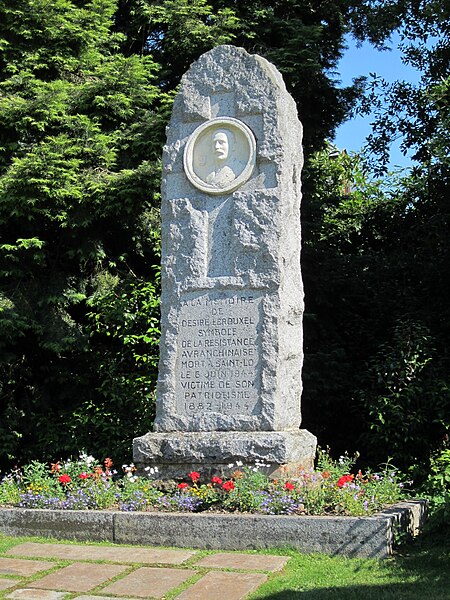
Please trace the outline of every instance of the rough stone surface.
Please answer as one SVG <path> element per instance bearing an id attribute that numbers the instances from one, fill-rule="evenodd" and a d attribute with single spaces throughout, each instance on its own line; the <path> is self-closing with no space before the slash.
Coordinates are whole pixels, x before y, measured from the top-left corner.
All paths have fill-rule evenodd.
<path id="1" fill-rule="evenodd" d="M 400 502 L 397 505 L 385 510 L 380 514 L 393 518 L 395 523 L 396 528 L 409 538 L 410 540 L 419 534 L 427 517 L 428 501 L 422 500 L 412 500 L 408 501 Z M 390 542 L 393 543 L 393 538 Z M 394 532 L 392 531 L 392 537 Z"/>
<path id="2" fill-rule="evenodd" d="M 28 584 L 28 587 L 33 588 L 51 590 L 62 590 L 72 592 L 85 592 L 90 591 L 99 585 L 120 574 L 127 570 L 127 567 L 122 565 L 109 564 L 106 568 L 104 564 L 84 563 L 81 562 L 72 564 L 46 576 L 38 580 Z"/>
<path id="3" fill-rule="evenodd" d="M 82 511 L 53 511 L 41 509 L 1 509 L 0 514 L 0 531 L 9 536 L 52 537 L 57 539 L 93 541 L 113 541 L 113 514 L 106 512 Z"/>
<path id="4" fill-rule="evenodd" d="M 140 598 L 161 598 L 168 592 L 179 586 L 193 576 L 197 572 L 187 569 L 176 569 L 162 568 L 142 567 L 120 580 L 113 583 L 102 590 L 105 593 L 117 596 L 134 596 Z"/>
<path id="5" fill-rule="evenodd" d="M 157 463 L 163 478 L 177 471 L 178 455 L 185 454 L 187 463 L 222 464 L 230 453 L 218 434 L 211 435 L 212 449 L 206 443 L 209 432 L 235 432 L 234 455 L 247 462 L 262 461 L 271 453 L 276 464 L 311 464 L 315 448 L 311 434 L 308 438 L 309 461 L 304 461 L 305 440 L 299 435 L 301 394 L 303 291 L 300 267 L 300 217 L 302 153 L 302 129 L 292 97 L 288 94 L 279 71 L 264 59 L 231 46 L 220 46 L 203 55 L 186 73 L 174 105 L 163 158 L 162 208 L 162 275 L 160 364 L 157 391 L 157 411 L 154 429 L 159 437 L 144 436 L 134 441 L 134 461 L 140 466 Z M 177 433 L 201 432 L 205 442 L 186 435 L 182 440 L 183 447 L 175 450 Z M 285 433 L 277 438 L 260 436 L 260 431 Z M 178 476 L 183 476 L 185 469 L 179 469 Z"/>
<path id="6" fill-rule="evenodd" d="M 315 551 L 331 555 L 338 554 L 353 556 L 371 556 L 382 558 L 389 556 L 392 552 L 394 527 L 399 527 L 398 532 L 410 532 L 413 536 L 424 526 L 427 502 L 423 499 L 399 504 L 383 513 L 367 517 L 324 517 L 270 516 L 227 514 L 187 514 L 107 512 L 111 518 L 105 527 L 109 528 L 104 534 L 119 544 L 169 546 L 230 550 L 248 550 L 266 547 L 291 547 L 303 552 Z M 21 509 L 0 509 L 0 532 L 10 535 L 24 536 L 30 530 L 26 518 L 33 519 L 32 511 Z M 14 511 L 21 514 L 21 528 L 17 527 L 14 534 L 8 533 L 10 526 L 6 524 Z M 68 511 L 56 511 L 59 521 L 55 526 L 55 533 L 63 529 L 67 519 L 72 522 Z M 98 524 L 104 524 L 102 512 L 92 511 L 92 519 L 98 518 Z M 49 526 L 44 535 L 56 537 Z M 80 531 L 80 541 L 85 541 L 85 531 Z"/>
<path id="7" fill-rule="evenodd" d="M 304 552 L 313 552 L 382 558 L 387 557 L 392 551 L 392 533 L 393 517 L 310 517 L 208 514 L 143 514 L 123 514 L 116 516 L 116 541 L 120 543 L 159 544 L 167 546 L 176 544 L 181 547 L 190 547 L 206 549 L 241 550 L 292 547 Z"/>
<path id="8" fill-rule="evenodd" d="M 238 577 L 236 573 L 220 572 L 210 572 L 193 585 L 177 596 L 177 600 L 242 600 L 267 580 L 267 576 L 259 573 L 240 573 Z"/>
<path id="9" fill-rule="evenodd" d="M 229 473 L 228 464 L 238 461 L 248 464 L 260 461 L 270 465 L 267 472 L 278 476 L 278 465 L 284 465 L 284 474 L 295 475 L 295 471 L 312 467 L 316 444 L 316 438 L 306 430 L 291 431 L 254 432 L 250 435 L 246 432 L 190 432 L 168 433 L 150 433 L 134 441 L 134 461 L 141 464 L 157 464 L 167 478 L 176 478 L 180 473 L 185 476 L 192 470 L 200 471 L 204 477 Z M 213 465 L 209 468 L 205 460 L 206 456 Z"/>
<path id="10" fill-rule="evenodd" d="M 95 546 L 79 546 L 68 544 L 23 543 L 10 549 L 8 554 L 18 556 L 59 558 L 69 560 L 98 560 L 128 563 L 157 564 L 171 564 L 176 565 L 181 564 L 197 553 L 195 551 L 179 550 L 170 550 L 154 548 L 146 548 Z M 46 565 L 43 569 L 54 566 L 50 563 L 36 563 Z M 33 563 L 36 561 L 20 561 L 24 563 Z M 0 573 L 2 563 L 0 558 Z"/>
<path id="11" fill-rule="evenodd" d="M 14 586 L 18 584 L 20 582 L 17 580 L 2 578 L 0 578 L 0 590 L 4 590 Z"/>
<path id="12" fill-rule="evenodd" d="M 257 555 L 237 553 L 216 553 L 207 556 L 196 562 L 196 566 L 200 566 L 210 568 L 226 569 L 249 570 L 257 570 L 274 572 L 283 569 L 290 557 L 285 556 L 263 555 Z"/>
<path id="13" fill-rule="evenodd" d="M 91 595 L 86 595 L 81 595 L 77 597 L 77 600 L 111 600 L 111 596 Z M 135 598 L 130 598 L 127 600 L 138 600 Z"/>
<path id="14" fill-rule="evenodd" d="M 86 595 L 81 595 L 77 597 L 77 600 L 111 600 L 111 596 L 91 595 Z M 139 599 L 133 598 L 128 598 L 128 600 L 137 600 Z"/>
<path id="15" fill-rule="evenodd" d="M 48 590 L 32 589 L 25 588 L 21 589 L 17 589 L 5 597 L 12 600 L 60 600 L 66 596 L 67 596 L 67 593 Z"/>
<path id="16" fill-rule="evenodd" d="M 47 570 L 55 566 L 54 563 L 42 561 L 26 560 L 21 559 L 0 557 L 0 574 L 15 575 L 27 577 L 35 574 L 41 571 Z M 11 554 L 14 552 L 8 552 Z"/>
<path id="17" fill-rule="evenodd" d="M 163 257 L 162 336 L 156 431 L 273 430 L 296 429 L 300 423 L 303 293 L 300 269 L 300 172 L 302 165 L 302 132 L 294 101 L 287 92 L 281 77 L 266 60 L 230 46 L 221 46 L 203 55 L 183 77 L 181 90 L 175 101 L 164 157 L 162 216 Z M 183 172 L 183 149 L 189 137 L 199 125 L 217 117 L 236 117 L 252 130 L 257 140 L 257 163 L 250 181 L 233 193 L 213 197 L 194 188 Z"/>

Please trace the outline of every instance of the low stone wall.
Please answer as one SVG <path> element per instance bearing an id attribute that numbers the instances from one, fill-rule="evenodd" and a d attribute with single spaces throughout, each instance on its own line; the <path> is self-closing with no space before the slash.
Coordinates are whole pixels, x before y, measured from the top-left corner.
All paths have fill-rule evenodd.
<path id="1" fill-rule="evenodd" d="M 246 550 L 264 548 L 290 547 L 305 553 L 312 552 L 357 557 L 385 558 L 391 555 L 396 533 L 414 536 L 418 534 L 426 517 L 426 500 L 418 500 L 401 503 L 381 513 L 365 517 L 279 516 L 236 514 L 192 513 L 153 513 L 139 512 L 127 513 L 116 511 L 75 511 L 24 509 L 0 509 L 0 532 L 10 536 L 36 536 L 79 541 L 107 541 L 121 544 L 187 547 L 205 549 Z"/>

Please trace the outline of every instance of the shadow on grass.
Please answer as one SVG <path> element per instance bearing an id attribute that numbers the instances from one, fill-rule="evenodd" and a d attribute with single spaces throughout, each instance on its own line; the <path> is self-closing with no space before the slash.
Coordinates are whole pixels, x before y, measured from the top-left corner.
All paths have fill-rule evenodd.
<path id="1" fill-rule="evenodd" d="M 290 573 L 286 572 L 285 582 L 281 574 L 277 582 L 279 591 L 269 591 L 256 596 L 262 600 L 416 600 L 450 600 L 450 542 L 447 536 L 438 536 L 434 534 L 418 540 L 414 544 L 403 546 L 402 553 L 389 560 L 376 562 L 378 569 L 372 573 L 368 572 L 367 580 L 359 578 L 359 571 L 365 571 L 364 563 L 350 561 L 342 572 L 341 577 L 322 578 L 318 587 L 314 587 L 314 576 L 307 581 L 301 567 Z"/>
<path id="2" fill-rule="evenodd" d="M 264 596 L 264 600 L 373 600 L 450 600 L 450 593 L 449 589 L 443 589 L 437 590 L 424 582 L 419 584 L 411 583 L 406 584 L 376 585 L 364 585 L 324 588 L 313 590 L 300 591 L 288 590 L 281 592 Z"/>

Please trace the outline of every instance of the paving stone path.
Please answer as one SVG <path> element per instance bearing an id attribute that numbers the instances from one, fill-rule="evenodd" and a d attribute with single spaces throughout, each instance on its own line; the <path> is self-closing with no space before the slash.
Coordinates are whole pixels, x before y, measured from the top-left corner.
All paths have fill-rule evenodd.
<path id="1" fill-rule="evenodd" d="M 8 550 L 0 559 L 0 589 L 8 600 L 121 600 L 125 597 L 130 600 L 155 599 L 164 600 L 168 596 L 177 600 L 242 600 L 267 580 L 269 573 L 282 569 L 290 558 L 282 556 L 216 552 L 205 556 L 197 551 L 142 547 L 106 546 L 42 543 L 22 543 Z"/>

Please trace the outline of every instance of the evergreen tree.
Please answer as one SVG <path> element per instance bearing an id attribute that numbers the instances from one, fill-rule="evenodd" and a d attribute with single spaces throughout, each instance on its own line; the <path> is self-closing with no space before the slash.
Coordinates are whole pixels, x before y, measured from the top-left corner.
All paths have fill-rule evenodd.
<path id="1" fill-rule="evenodd" d="M 114 0 L 4 1 L 0 7 L 0 391 L 0 455 L 1 461 L 42 457 L 50 458 L 84 449 L 99 453 L 122 452 L 131 440 L 122 441 L 121 427 L 127 437 L 150 426 L 154 369 L 135 357 L 148 357 L 156 343 L 157 301 L 150 302 L 156 291 L 144 283 L 157 261 L 157 215 L 160 168 L 159 159 L 166 117 L 166 98 L 158 86 L 159 66 L 148 56 L 124 56 L 119 49 L 123 36 L 111 32 L 116 8 Z M 128 316 L 131 301 L 137 308 L 132 320 Z M 140 289 L 146 300 L 135 298 Z M 122 297 L 121 307 L 111 305 Z"/>

